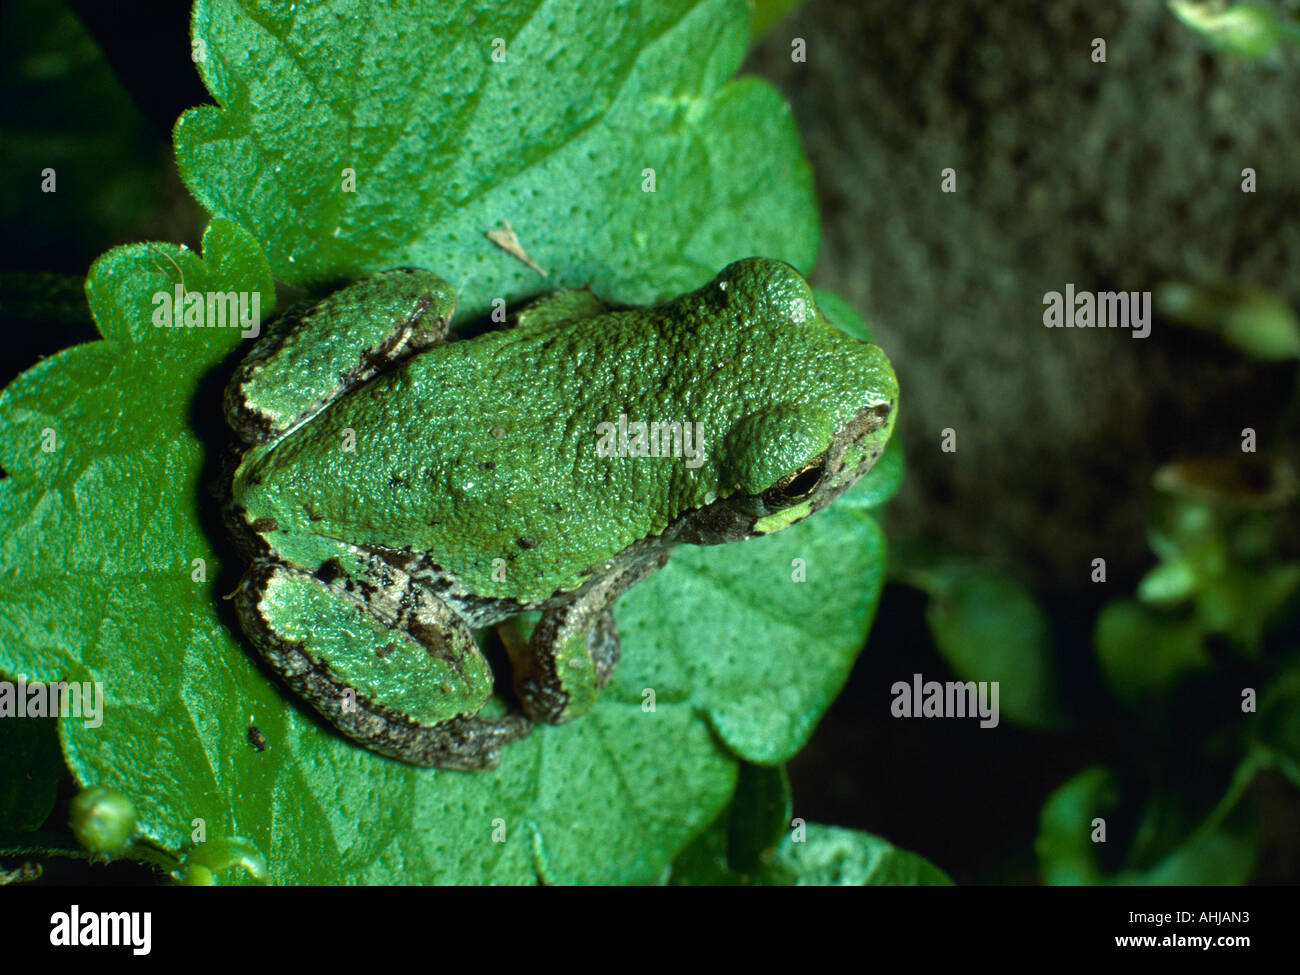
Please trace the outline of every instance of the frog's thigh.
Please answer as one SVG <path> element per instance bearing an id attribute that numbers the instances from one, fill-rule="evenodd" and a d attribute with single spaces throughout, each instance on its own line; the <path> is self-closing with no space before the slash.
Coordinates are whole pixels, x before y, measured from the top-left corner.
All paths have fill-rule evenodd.
<path id="1" fill-rule="evenodd" d="M 534 720 L 560 724 L 586 713 L 594 706 L 600 689 L 607 685 L 619 658 L 620 647 L 617 627 L 611 608 L 615 600 L 632 585 L 654 572 L 667 561 L 668 553 L 664 552 L 629 564 L 570 602 L 545 612 L 531 636 L 526 657 L 512 661 L 515 672 L 515 689 L 528 716 Z"/>
<path id="2" fill-rule="evenodd" d="M 406 268 L 371 276 L 337 292 L 301 313 L 287 313 L 261 338 L 235 372 L 225 392 L 224 408 L 229 423 L 247 443 L 262 443 L 310 419 L 343 394 L 372 378 L 380 370 L 444 339 L 455 308 L 454 292 L 446 281 L 431 272 Z"/>
<path id="3" fill-rule="evenodd" d="M 309 575 L 270 561 L 254 562 L 236 594 L 236 608 L 245 633 L 288 686 L 305 698 L 343 733 L 380 753 L 418 765 L 467 770 L 495 767 L 502 746 L 527 734 L 530 726 L 523 717 L 474 718 L 492 692 L 492 674 L 462 619 L 432 596 L 396 614 Z"/>

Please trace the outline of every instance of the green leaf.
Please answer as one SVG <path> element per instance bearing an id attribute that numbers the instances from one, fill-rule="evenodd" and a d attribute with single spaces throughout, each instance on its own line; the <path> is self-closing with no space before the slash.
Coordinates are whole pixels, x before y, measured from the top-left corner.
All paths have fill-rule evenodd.
<path id="1" fill-rule="evenodd" d="M 944 872 L 923 857 L 900 849 L 881 838 L 867 832 L 807 823 L 805 840 L 796 843 L 790 835 L 782 842 L 774 861 L 773 870 L 786 874 L 788 883 L 799 885 L 869 886 L 906 886 L 951 885 L 952 881 Z"/>
<path id="2" fill-rule="evenodd" d="M 1127 871 L 1117 876 L 1114 882 L 1122 885 L 1185 886 L 1200 885 L 1237 886 L 1250 882 L 1259 846 L 1252 838 L 1222 830 L 1199 831 L 1149 871 Z"/>
<path id="3" fill-rule="evenodd" d="M 790 824 L 791 804 L 790 785 L 783 766 L 767 767 L 741 762 L 735 791 L 727 808 L 679 854 L 672 866 L 669 882 L 677 886 L 762 884 L 766 882 L 770 859 Z"/>
<path id="4" fill-rule="evenodd" d="M 899 435 L 895 432 L 878 460 L 868 473 L 836 502 L 840 507 L 852 507 L 868 510 L 879 506 L 894 496 L 901 485 L 905 473 L 904 454 Z"/>
<path id="5" fill-rule="evenodd" d="M 215 220 L 204 239 L 204 259 L 175 248 L 134 245 L 112 251 L 93 267 L 86 291 L 106 340 L 63 352 L 20 377 L 0 398 L 4 464 L 14 475 L 0 483 L 0 509 L 7 523 L 3 563 L 13 582 L 0 601 L 0 669 L 46 679 L 67 673 L 105 682 L 107 704 L 101 729 L 65 718 L 62 727 L 68 763 L 79 781 L 115 789 L 135 801 L 142 836 L 173 852 L 187 847 L 195 819 L 202 820 L 210 845 L 243 837 L 267 858 L 271 882 L 533 881 L 538 876 L 593 881 L 648 881 L 724 804 L 734 785 L 734 760 L 722 753 L 692 703 L 663 700 L 655 712 L 643 712 L 639 687 L 616 681 L 598 712 L 562 729 L 544 728 L 508 753 L 499 772 L 489 775 L 425 772 L 380 758 L 338 738 L 290 703 L 235 639 L 220 612 L 220 566 L 199 518 L 207 502 L 203 446 L 188 425 L 195 395 L 213 395 L 203 370 L 240 340 L 236 329 L 156 329 L 150 326 L 153 291 L 168 291 L 181 271 L 191 291 L 272 290 L 267 267 L 255 242 L 235 225 Z M 247 725 L 255 723 L 269 743 L 261 754 L 248 744 Z M 206 561 L 206 583 L 192 582 L 193 559 Z M 634 673 L 641 653 L 630 641 L 625 650 Z M 54 451 L 42 451 L 46 430 L 54 430 Z M 667 684 L 689 684 L 668 667 Z M 492 840 L 499 819 L 506 841 Z"/>
<path id="6" fill-rule="evenodd" d="M 738 874 L 730 868 L 727 857 L 730 810 L 729 806 L 705 829 L 698 834 L 676 857 L 663 880 L 664 884 L 676 886 L 707 886 L 744 885 L 748 879 Z"/>
<path id="7" fill-rule="evenodd" d="M 951 879 L 926 859 L 901 849 L 870 833 L 796 820 L 797 829 L 789 829 L 789 791 L 783 772 L 742 765 L 741 781 L 730 808 L 693 842 L 674 863 L 671 880 L 674 885 L 726 885 L 781 886 L 795 885 L 890 886 L 952 885 Z M 746 850 L 738 859 L 737 850 Z"/>
<path id="8" fill-rule="evenodd" d="M 722 84 L 744 50 L 745 8 L 736 2 L 653 7 L 648 24 L 557 3 L 494 8 L 468 23 L 440 23 L 433 3 L 400 12 L 335 2 L 306 9 L 212 2 L 195 7 L 196 32 L 209 42 L 204 75 L 224 108 L 191 111 L 177 126 L 178 153 L 192 188 L 213 208 L 248 221 L 269 249 L 231 221 L 213 220 L 200 257 L 170 246 L 131 246 L 108 253 L 92 269 L 86 292 L 104 341 L 65 351 L 27 372 L 0 397 L 0 460 L 13 476 L 0 483 L 3 569 L 14 584 L 0 596 L 0 669 L 105 681 L 108 711 L 102 729 L 62 721 L 64 752 L 78 781 L 123 792 L 139 810 L 139 836 L 196 866 L 190 880 L 248 882 L 262 870 L 270 883 L 432 882 L 651 882 L 724 807 L 736 784 L 736 755 L 777 763 L 799 748 L 846 678 L 879 598 L 884 541 L 869 514 L 846 507 L 741 548 L 687 549 L 619 603 L 624 660 L 594 713 L 563 727 L 543 727 L 507 751 L 497 772 L 472 774 L 417 770 L 376 756 L 331 733 L 272 682 L 235 637 L 221 599 L 239 573 L 211 547 L 221 531 L 208 490 L 218 468 L 193 427 L 216 429 L 223 363 L 240 351 L 238 330 L 152 328 L 153 296 L 183 283 L 189 291 L 259 291 L 265 315 L 273 298 L 271 271 L 298 283 L 323 286 L 375 267 L 426 263 L 458 282 L 468 314 L 485 308 L 490 297 L 590 281 L 601 294 L 639 300 L 699 283 L 733 257 L 764 252 L 807 266 L 817 233 L 809 182 L 786 107 L 764 83 Z M 544 283 L 481 236 L 506 218 L 554 272 Z M 335 194 L 343 165 L 357 167 L 358 193 Z M 640 194 L 642 164 L 658 168 L 659 194 Z M 490 62 L 492 37 L 509 39 L 506 65 Z M 260 752 L 249 745 L 250 724 L 267 742 Z M 429 44 L 393 45 L 398 33 Z"/>
<path id="9" fill-rule="evenodd" d="M 1035 727 L 1057 727 L 1063 723 L 1056 685 L 1052 643 L 1048 619 L 1030 592 L 1009 574 L 951 559 L 920 575 L 930 596 L 925 616 L 938 649 L 958 677 L 965 681 L 999 682 L 999 710 L 1010 721 Z"/>
<path id="10" fill-rule="evenodd" d="M 1039 830 L 1035 845 L 1040 874 L 1044 883 L 1051 885 L 1095 885 L 1103 882 L 1103 875 L 1098 865 L 1091 836 L 1095 828 L 1094 819 L 1105 816 L 1118 802 L 1118 793 L 1108 769 L 1095 767 L 1080 772 L 1058 788 L 1047 798 L 1040 812 Z"/>
<path id="11" fill-rule="evenodd" d="M 394 266 L 426 266 L 449 279 L 460 298 L 460 321 L 486 312 L 492 300 L 587 284 L 604 297 L 641 304 L 698 287 L 733 259 L 760 253 L 809 269 L 818 234 L 812 184 L 788 107 L 768 84 L 755 78 L 727 81 L 743 59 L 749 36 L 748 10 L 743 0 L 675 0 L 632 7 L 556 0 L 482 2 L 473 12 L 428 0 L 393 6 L 348 0 L 307 4 L 198 0 L 192 21 L 209 54 L 198 66 L 219 107 L 202 106 L 184 114 L 175 129 L 178 161 L 184 181 L 207 208 L 255 230 L 278 278 L 313 288 Z M 528 257 L 550 273 L 545 278 L 485 238 L 508 221 Z M 345 169 L 355 171 L 355 192 L 344 192 Z M 655 192 L 644 192 L 648 169 L 654 170 Z"/>
<path id="12" fill-rule="evenodd" d="M 1171 561 L 1160 562 L 1140 580 L 1137 590 L 1138 597 L 1142 602 L 1157 605 L 1171 605 L 1181 602 L 1195 593 L 1199 580 L 1194 567 L 1182 558 Z"/>
<path id="13" fill-rule="evenodd" d="M 765 767 L 741 762 L 736 789 L 732 799 L 727 848 L 727 861 L 731 869 L 742 874 L 751 874 L 759 869 L 766 855 L 780 842 L 789 826 L 792 808 L 790 782 L 783 766 Z"/>
<path id="14" fill-rule="evenodd" d="M 1272 293 L 1230 284 L 1193 284 L 1181 282 L 1165 282 L 1157 288 L 1154 297 L 1158 311 L 1174 320 L 1216 334 L 1228 344 L 1256 358 L 1268 361 L 1277 361 L 1300 356 L 1300 322 L 1284 300 Z"/>
<path id="15" fill-rule="evenodd" d="M 47 819 L 54 808 L 57 787 L 66 772 L 59 749 L 56 725 L 54 719 L 36 718 L 18 718 L 10 716 L 0 721 L 0 832 L 24 832 L 38 829 Z"/>
<path id="16" fill-rule="evenodd" d="M 1094 644 L 1100 665 L 1108 684 L 1119 698 L 1132 704 L 1151 694 L 1168 691 L 1182 678 L 1208 667 L 1211 662 L 1204 645 L 1205 631 L 1195 619 L 1169 615 L 1149 608 L 1134 600 L 1124 599 L 1110 602 L 1098 616 L 1094 631 Z"/>
<path id="17" fill-rule="evenodd" d="M 1235 885 L 1247 882 L 1254 868 L 1258 845 L 1253 835 L 1232 831 L 1210 819 L 1154 865 L 1146 869 L 1128 868 L 1108 875 L 1098 859 L 1102 844 L 1092 840 L 1099 819 L 1105 822 L 1106 844 L 1118 843 L 1116 815 L 1120 801 L 1119 788 L 1112 773 L 1104 767 L 1095 767 L 1079 772 L 1050 795 L 1041 809 L 1039 831 L 1035 846 L 1043 883 L 1054 885 L 1189 885 L 1210 884 Z M 1146 807 L 1149 814 L 1160 797 Z"/>
<path id="18" fill-rule="evenodd" d="M 834 293 L 819 289 L 814 289 L 814 296 L 819 309 L 829 321 L 842 331 L 862 341 L 874 342 L 872 332 L 865 320 L 851 304 Z"/>
<path id="19" fill-rule="evenodd" d="M 869 630 L 882 587 L 885 552 L 883 535 L 870 515 L 850 507 L 834 506 L 775 535 L 720 547 L 682 546 L 665 569 L 638 585 L 619 601 L 617 616 L 626 643 L 648 651 L 636 661 L 622 660 L 613 686 L 627 688 L 639 701 L 644 688 L 654 689 L 659 702 L 690 699 L 707 716 L 721 739 L 738 755 L 757 764 L 775 764 L 787 760 L 801 748 L 845 681 Z M 672 679 L 665 679 L 663 664 L 672 660 Z"/>
<path id="20" fill-rule="evenodd" d="M 1300 789 L 1300 662 L 1294 661 L 1269 682 L 1259 695 L 1258 716 L 1252 723 L 1251 734 L 1257 748 L 1262 748 L 1268 758 L 1296 787 Z"/>
<path id="21" fill-rule="evenodd" d="M 1191 29 L 1216 48 L 1242 57 L 1261 58 L 1271 54 L 1284 39 L 1297 40 L 1294 24 L 1283 21 L 1275 11 L 1258 4 L 1215 5 L 1199 0 L 1169 0 L 1168 7 L 1184 25 Z"/>
<path id="22" fill-rule="evenodd" d="M 1249 653 L 1257 652 L 1267 627 L 1276 613 L 1292 599 L 1300 585 L 1300 564 L 1289 562 L 1266 565 L 1258 568 L 1235 565 L 1230 566 L 1220 575 L 1208 582 L 1197 596 L 1197 615 L 1202 624 L 1213 632 L 1224 633 Z"/>
<path id="23" fill-rule="evenodd" d="M 762 36 L 784 17 L 803 4 L 804 0 L 750 0 L 750 5 L 752 9 L 752 33 L 755 40 Z"/>

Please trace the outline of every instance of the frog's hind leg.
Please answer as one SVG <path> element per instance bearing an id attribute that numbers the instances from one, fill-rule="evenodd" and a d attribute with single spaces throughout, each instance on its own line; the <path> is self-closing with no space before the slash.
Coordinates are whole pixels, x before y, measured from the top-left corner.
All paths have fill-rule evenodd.
<path id="1" fill-rule="evenodd" d="M 320 303 L 291 310 L 275 322 L 240 365 L 225 390 L 224 407 L 227 421 L 245 442 L 256 445 L 275 438 L 312 418 L 337 398 L 373 377 L 377 372 L 444 339 L 455 308 L 455 293 L 447 282 L 431 272 L 406 267 L 372 276 L 330 295 Z"/>
<path id="2" fill-rule="evenodd" d="M 620 654 L 619 636 L 611 608 L 618 596 L 665 564 L 670 552 L 664 550 L 626 561 L 622 567 L 607 574 L 572 600 L 544 612 L 526 648 L 511 650 L 515 689 L 526 714 L 534 720 L 560 724 L 586 713 L 595 703 L 599 691 L 609 683 Z"/>
<path id="3" fill-rule="evenodd" d="M 460 770 L 478 770 L 496 767 L 503 746 L 528 735 L 530 723 L 520 715 L 489 718 L 475 716 L 491 695 L 492 675 L 464 621 L 429 593 L 394 601 L 387 592 L 328 582 L 266 559 L 253 563 L 236 593 L 236 610 L 245 633 L 278 675 L 343 733 L 376 752 L 417 765 Z"/>

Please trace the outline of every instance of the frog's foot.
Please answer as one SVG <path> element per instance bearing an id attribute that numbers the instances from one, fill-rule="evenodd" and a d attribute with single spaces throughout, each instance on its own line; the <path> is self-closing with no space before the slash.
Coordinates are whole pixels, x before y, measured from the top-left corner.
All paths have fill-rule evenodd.
<path id="1" fill-rule="evenodd" d="M 249 444 L 267 442 L 309 420 L 335 400 L 365 382 L 382 370 L 444 339 L 455 307 L 454 291 L 445 280 L 428 271 L 404 267 L 361 280 L 314 305 L 286 313 L 263 336 L 240 365 L 226 388 L 223 405 L 228 423 Z"/>
<path id="2" fill-rule="evenodd" d="M 617 627 L 611 608 L 618 596 L 666 563 L 669 551 L 661 551 L 626 562 L 620 569 L 607 573 L 598 583 L 580 592 L 574 600 L 546 611 L 532 633 L 525 655 L 512 656 L 516 693 L 526 714 L 535 721 L 560 724 L 586 713 L 594 706 L 599 691 L 609 683 L 619 658 L 620 645 Z"/>
<path id="3" fill-rule="evenodd" d="M 492 675 L 464 621 L 443 603 L 428 595 L 400 607 L 383 593 L 332 583 L 268 560 L 254 561 L 236 593 L 235 604 L 244 632 L 282 680 L 343 733 L 376 752 L 417 765 L 460 770 L 478 770 L 496 767 L 502 747 L 529 734 L 530 722 L 522 716 L 480 717 L 476 715 L 491 695 Z"/>

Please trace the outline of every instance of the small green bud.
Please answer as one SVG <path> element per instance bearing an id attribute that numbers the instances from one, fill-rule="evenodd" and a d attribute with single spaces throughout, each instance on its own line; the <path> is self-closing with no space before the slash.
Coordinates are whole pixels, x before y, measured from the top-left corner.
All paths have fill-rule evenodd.
<path id="1" fill-rule="evenodd" d="M 224 837 L 205 842 L 186 854 L 176 877 L 180 885 L 211 885 L 220 883 L 218 874 L 236 867 L 242 868 L 252 880 L 263 881 L 267 878 L 267 867 L 265 857 L 253 843 L 240 837 Z"/>
<path id="2" fill-rule="evenodd" d="M 211 886 L 218 885 L 218 880 L 215 873 L 205 865 L 199 864 L 191 864 L 180 871 L 177 880 L 177 885 L 188 886 Z"/>
<path id="3" fill-rule="evenodd" d="M 1137 591 L 1138 598 L 1143 602 L 1153 604 L 1171 604 L 1186 598 L 1195 592 L 1198 582 L 1196 573 L 1191 565 L 1181 560 L 1160 563 L 1143 577 L 1138 586 Z"/>
<path id="4" fill-rule="evenodd" d="M 1240 4 L 1225 8 L 1219 5 L 1192 2 L 1188 0 L 1170 0 L 1169 7 L 1179 20 L 1221 50 L 1244 57 L 1256 58 L 1265 56 L 1272 52 L 1285 35 L 1278 17 L 1272 10 L 1255 4 Z"/>
<path id="5" fill-rule="evenodd" d="M 70 826 L 78 841 L 92 853 L 114 855 L 121 852 L 129 844 L 136 827 L 137 814 L 133 802 L 121 792 L 101 786 L 93 786 L 82 791 L 70 802 Z"/>

